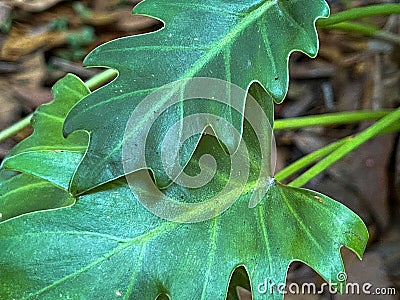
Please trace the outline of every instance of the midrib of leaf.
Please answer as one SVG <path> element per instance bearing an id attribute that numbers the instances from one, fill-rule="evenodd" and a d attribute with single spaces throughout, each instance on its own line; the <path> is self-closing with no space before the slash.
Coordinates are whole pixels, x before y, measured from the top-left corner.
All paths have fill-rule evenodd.
<path id="1" fill-rule="evenodd" d="M 264 4 L 252 12 L 234 27 L 231 32 L 225 35 L 220 41 L 216 42 L 205 48 L 210 50 L 201 58 L 183 75 L 179 78 L 177 78 L 177 81 L 194 77 L 206 64 L 210 62 L 226 47 L 229 52 L 230 51 L 228 46 L 234 42 L 241 33 L 253 23 L 255 22 L 273 6 L 275 1 L 271 1 Z M 103 157 L 100 164 L 102 165 L 121 149 L 122 146 L 127 138 L 131 137 L 138 128 L 142 127 L 145 122 L 150 118 L 152 111 L 150 111 L 142 117 L 133 129 L 131 134 L 126 135 L 116 146 L 113 150 L 108 153 L 108 155 Z M 117 97 L 113 97 L 107 100 L 99 102 L 99 103 L 87 108 L 87 110 L 95 108 L 117 100 L 126 98 L 128 95 L 130 96 L 143 94 L 144 95 L 157 90 L 159 87 L 149 89 L 136 91 L 130 93 L 126 93 Z M 169 100 L 169 94 L 165 97 L 161 98 L 158 102 L 154 104 L 153 110 L 158 110 Z M 226 57 L 224 57 L 225 65 L 230 65 L 230 61 L 226 61 Z M 230 74 L 226 77 L 230 78 Z M 84 109 L 81 113 L 85 113 Z"/>
<path id="2" fill-rule="evenodd" d="M 284 194 L 282 189 L 278 188 L 280 194 L 282 198 L 289 210 L 300 226 L 310 239 L 313 243 L 315 248 L 317 248 L 320 253 L 323 253 L 324 251 L 320 245 L 316 240 L 315 238 L 296 212 L 290 204 L 285 194 Z"/>
<path id="3" fill-rule="evenodd" d="M 206 290 L 209 282 L 209 278 L 211 273 L 211 267 L 213 263 L 215 256 L 216 245 L 217 229 L 217 222 L 219 219 L 219 215 L 212 220 L 211 227 L 212 232 L 211 234 L 210 241 L 210 245 L 208 257 L 206 274 L 205 274 L 202 293 L 201 298 L 203 300 L 205 300 L 207 295 L 206 294 Z"/>
<path id="4" fill-rule="evenodd" d="M 93 268 L 102 262 L 107 260 L 113 256 L 118 254 L 125 250 L 126 250 L 133 246 L 138 244 L 142 244 L 143 249 L 145 249 L 146 243 L 152 238 L 168 231 L 174 229 L 180 225 L 180 223 L 167 222 L 151 230 L 145 234 L 132 238 L 123 243 L 121 246 L 117 247 L 105 254 L 100 258 L 94 261 L 88 265 L 60 279 L 32 294 L 23 299 L 28 299 L 39 295 L 61 284 L 66 281 L 75 277 Z M 109 235 L 105 235 L 106 238 L 109 238 Z"/>
<path id="5" fill-rule="evenodd" d="M 177 81 L 189 78 L 193 78 L 206 64 L 210 62 L 228 45 L 232 44 L 240 34 L 243 31 L 254 22 L 256 22 L 263 14 L 267 12 L 269 8 L 273 6 L 274 0 L 263 5 L 252 12 L 233 28 L 232 31 L 227 34 L 220 40 L 204 48 L 198 48 L 179 46 L 142 46 L 130 48 L 116 49 L 112 49 L 111 52 L 120 51 L 124 52 L 127 51 L 138 51 L 138 49 L 151 50 L 157 49 L 162 51 L 175 50 L 210 50 L 201 58 L 184 74 L 180 77 L 176 79 Z M 88 110 L 117 100 L 126 98 L 127 95 L 131 96 L 143 94 L 147 94 L 156 90 L 161 87 L 149 88 L 151 89 L 139 90 L 114 97 L 104 101 L 102 101 L 82 111 L 83 114 Z M 169 98 L 165 97 L 156 102 L 155 109 L 159 109 Z M 145 120 L 151 114 L 143 116 Z M 175 4 L 175 6 L 181 6 Z"/>
<path id="6" fill-rule="evenodd" d="M 124 298 L 125 300 L 129 300 L 130 299 L 132 294 L 134 291 L 134 287 L 135 281 L 139 273 L 145 253 L 146 247 L 146 245 L 142 245 L 139 257 L 137 261 L 135 269 L 133 273 L 132 274 L 131 279 L 129 283 L 127 291 L 125 294 Z"/>
<path id="7" fill-rule="evenodd" d="M 258 204 L 257 207 L 258 220 L 257 220 L 262 232 L 262 236 L 267 253 L 266 252 L 266 257 L 268 257 L 269 273 L 270 271 L 271 273 L 274 268 L 273 264 L 271 262 L 271 249 L 268 237 L 268 231 L 266 227 L 266 221 L 264 220 L 265 216 L 264 210 L 262 205 Z M 266 199 L 268 199 L 267 196 Z"/>
<path id="8" fill-rule="evenodd" d="M 210 50 L 201 58 L 183 75 L 181 79 L 190 78 L 194 77 L 203 67 L 219 54 L 220 54 L 225 47 L 233 43 L 241 33 L 253 23 L 255 22 L 273 6 L 275 1 L 271 1 L 264 4 L 260 7 L 252 12 L 247 16 L 242 19 L 244 20 L 240 22 L 234 27 L 233 27 L 232 31 L 227 33 L 221 40 L 214 43 L 209 46 Z"/>

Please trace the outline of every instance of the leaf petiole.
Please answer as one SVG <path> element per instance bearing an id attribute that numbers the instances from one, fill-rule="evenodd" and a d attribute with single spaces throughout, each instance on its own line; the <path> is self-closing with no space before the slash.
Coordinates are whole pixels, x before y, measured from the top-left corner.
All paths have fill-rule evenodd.
<path id="1" fill-rule="evenodd" d="M 394 111 L 383 118 L 359 134 L 355 137 L 349 142 L 345 143 L 331 153 L 312 167 L 307 171 L 290 183 L 289 185 L 293 187 L 300 187 L 304 185 L 316 176 L 340 159 L 366 142 L 383 132 L 387 132 L 386 129 L 392 126 L 396 121 L 400 120 L 400 107 Z"/>
<path id="2" fill-rule="evenodd" d="M 319 115 L 299 117 L 279 120 L 275 120 L 274 125 L 274 130 L 279 130 L 298 129 L 307 127 L 322 126 L 339 125 L 348 124 L 366 121 L 376 120 L 381 118 L 394 111 L 392 110 L 379 110 L 377 111 L 359 111 L 349 112 L 331 113 Z"/>
<path id="3" fill-rule="evenodd" d="M 1 142 L 15 135 L 30 125 L 32 114 L 31 114 L 26 117 L 22 119 L 16 123 L 0 132 L 0 142 Z"/>
<path id="4" fill-rule="evenodd" d="M 380 15 L 400 14 L 400 4 L 379 4 L 377 5 L 372 5 L 364 7 L 354 8 L 334 14 L 332 14 L 329 18 L 321 19 L 317 20 L 317 26 L 320 28 L 324 28 L 329 27 L 336 24 L 353 20 L 363 18 Z"/>
<path id="5" fill-rule="evenodd" d="M 294 174 L 304 168 L 310 165 L 323 158 L 345 144 L 352 140 L 352 137 L 347 137 L 340 140 L 330 144 L 318 150 L 311 153 L 296 161 L 280 171 L 275 175 L 275 179 L 281 182 Z"/>
<path id="6" fill-rule="evenodd" d="M 118 72 L 116 70 L 112 69 L 108 69 L 96 75 L 85 82 L 86 86 L 92 91 L 96 89 L 100 86 L 113 79 L 118 75 Z"/>
<path id="7" fill-rule="evenodd" d="M 334 24 L 322 28 L 332 30 L 338 30 L 348 32 L 358 33 L 367 36 L 379 38 L 386 41 L 393 43 L 400 44 L 400 37 L 387 31 L 379 30 L 376 26 L 352 22 L 341 22 L 343 23 Z"/>

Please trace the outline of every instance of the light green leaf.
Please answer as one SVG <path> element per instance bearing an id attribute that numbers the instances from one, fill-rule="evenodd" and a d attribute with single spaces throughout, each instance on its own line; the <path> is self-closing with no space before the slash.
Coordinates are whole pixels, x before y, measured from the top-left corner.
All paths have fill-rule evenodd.
<path id="1" fill-rule="evenodd" d="M 344 270 L 339 250 L 342 244 L 362 256 L 368 236 L 365 226 L 357 216 L 342 205 L 319 193 L 273 184 L 263 202 L 253 209 L 248 208 L 249 195 L 241 197 L 228 211 L 213 219 L 195 224 L 174 223 L 159 219 L 144 209 L 132 195 L 125 182 L 118 181 L 81 198 L 77 204 L 68 208 L 42 214 L 24 216 L 0 225 L 0 246 L 5 250 L 0 252 L 0 299 L 53 299 L 61 297 L 68 299 L 113 299 L 120 295 L 125 299 L 154 300 L 158 294 L 164 292 L 173 299 L 225 299 L 231 274 L 236 266 L 244 265 L 249 273 L 254 299 L 282 299 L 283 295 L 276 293 L 265 295 L 257 292 L 258 285 L 266 280 L 277 285 L 284 282 L 289 264 L 295 260 L 300 260 L 311 266 L 329 282 L 338 283 L 337 274 Z"/>
<path id="2" fill-rule="evenodd" d="M 74 75 L 69 74 L 56 83 L 52 90 L 54 95 L 54 100 L 51 104 L 42 105 L 35 113 L 32 121 L 34 129 L 34 134 L 14 147 L 3 161 L 0 179 L 0 211 L 1 215 L 0 222 L 28 213 L 33 212 L 64 207 L 74 204 L 76 199 L 67 191 L 71 179 L 80 161 L 87 146 L 88 136 L 82 132 L 73 134 L 65 140 L 62 134 L 62 126 L 68 111 L 80 100 L 90 92 L 82 81 Z M 18 175 L 13 174 L 6 169 L 24 172 Z"/>
<path id="3" fill-rule="evenodd" d="M 83 82 L 73 74 L 69 74 L 55 84 L 52 90 L 54 97 L 54 101 L 49 104 L 40 106 L 33 116 L 32 122 L 34 129 L 33 135 L 24 140 L 12 149 L 2 163 L 1 167 L 7 169 L 19 171 L 27 174 L 31 174 L 44 179 L 66 190 L 68 189 L 69 183 L 87 147 L 88 139 L 88 134 L 81 132 L 72 134 L 66 140 L 62 134 L 62 129 L 63 123 L 67 114 L 73 106 L 90 92 Z"/>
<path id="4" fill-rule="evenodd" d="M 262 106 L 267 119 L 272 123 L 272 100 L 281 101 L 287 89 L 287 59 L 290 52 L 297 49 L 312 55 L 316 54 L 317 44 L 314 22 L 317 17 L 326 15 L 328 10 L 325 1 L 286 0 L 278 1 L 202 1 L 200 5 L 176 0 L 171 2 L 148 0 L 138 6 L 137 11 L 146 14 L 152 13 L 165 21 L 166 27 L 157 33 L 120 39 L 102 46 L 88 57 L 87 64 L 108 66 L 119 70 L 120 76 L 110 84 L 85 98 L 74 107 L 67 120 L 65 130 L 68 134 L 77 129 L 86 129 L 91 135 L 91 144 L 71 186 L 73 193 L 83 193 L 76 204 L 63 209 L 27 215 L 0 224 L 0 299 L 111 299 L 115 298 L 152 300 L 162 293 L 168 294 L 171 299 L 225 299 L 232 273 L 239 266 L 244 266 L 249 274 L 254 299 L 282 300 L 276 288 L 285 282 L 288 267 L 292 261 L 301 261 L 309 265 L 331 284 L 340 284 L 337 275 L 344 270 L 339 250 L 344 245 L 361 257 L 368 238 L 367 228 L 359 217 L 341 204 L 317 192 L 285 186 L 271 179 L 270 166 L 263 161 L 265 153 L 271 154 L 270 140 L 260 141 L 250 121 L 243 119 L 242 111 L 227 110 L 219 116 L 234 125 L 243 135 L 250 159 L 250 173 L 243 187 L 239 183 L 237 200 L 221 214 L 198 223 L 181 223 L 164 220 L 148 211 L 134 194 L 124 179 L 112 180 L 124 174 L 121 163 L 121 147 L 128 118 L 145 96 L 155 89 L 173 80 L 202 76 L 220 78 L 236 84 L 251 93 Z M 7 159 L 10 164 L 21 158 L 12 168 L 28 172 L 42 178 L 24 174 L 11 177 L 1 174 L 0 199 L 12 214 L 28 212 L 25 205 L 28 191 L 35 201 L 41 197 L 44 205 L 56 200 L 56 207 L 68 205 L 74 200 L 61 187 L 67 186 L 85 145 L 82 132 L 75 144 L 81 147 L 75 153 L 60 160 L 51 151 L 75 152 L 61 137 L 61 125 L 69 109 L 65 107 L 54 125 L 56 138 L 52 136 L 53 126 L 41 128 L 41 138 L 26 144 Z M 216 159 L 218 166 L 214 178 L 200 188 L 183 187 L 174 182 L 163 190 L 164 194 L 185 204 L 205 203 L 205 211 L 217 210 L 232 199 L 231 195 L 222 195 L 214 202 L 206 202 L 224 189 L 228 182 L 235 184 L 238 177 L 230 178 L 233 162 L 221 135 L 218 139 L 207 134 L 188 139 L 183 151 L 184 172 L 194 177 L 202 172 L 201 158 L 207 153 Z M 187 101 L 179 108 L 162 116 L 161 122 L 154 126 L 150 149 L 159 150 L 157 143 L 164 135 L 169 125 L 181 117 L 197 112 L 218 112 L 225 109 L 212 101 L 193 106 Z M 135 187 L 149 193 L 143 179 L 149 170 L 141 170 L 133 174 Z M 269 283 L 272 293 L 267 295 L 258 292 L 259 284 Z M 139 127 L 147 121 L 153 109 L 137 120 Z M 35 190 L 35 184 L 46 184 L 49 190 Z M 161 97 L 151 108 L 156 110 L 165 98 Z M 155 165 L 159 159 L 155 153 L 149 156 Z M 65 172 L 49 172 L 66 165 Z M 254 195 L 260 201 L 250 208 Z M 257 79 L 267 90 L 258 84 L 249 85 Z M 29 164 L 26 169 L 19 169 L 23 163 Z M 158 177 L 156 166 L 150 170 Z M 40 159 L 34 165 L 29 159 Z"/>
<path id="5" fill-rule="evenodd" d="M 190 224 L 166 221 L 147 211 L 133 194 L 125 181 L 121 179 L 105 185 L 80 198 L 74 206 L 61 210 L 22 217 L 0 225 L 0 246 L 13 250 L 0 252 L 0 281 L 3 285 L 0 290 L 0 298 L 54 299 L 60 295 L 74 299 L 111 299 L 119 295 L 127 299 L 155 299 L 158 294 L 165 293 L 173 299 L 222 299 L 226 297 L 231 274 L 236 267 L 243 265 L 249 273 L 254 299 L 265 299 L 265 295 L 257 292 L 259 285 L 266 281 L 275 284 L 267 299 L 281 300 L 283 296 L 276 291 L 277 286 L 285 282 L 287 269 L 292 261 L 302 261 L 311 266 L 330 283 L 338 284 L 337 274 L 344 271 L 340 253 L 341 246 L 345 246 L 362 256 L 369 235 L 364 224 L 356 214 L 328 197 L 312 191 L 289 187 L 273 182 L 259 204 L 253 208 L 249 208 L 250 198 L 256 193 L 261 164 L 259 149 L 251 145 L 255 138 L 251 128 L 245 123 L 244 137 L 254 159 L 251 165 L 250 177 L 242 195 L 223 213 L 206 221 Z M 224 151 L 215 137 L 205 134 L 184 172 L 195 176 L 199 171 L 199 160 L 206 152 L 216 158 L 220 167 L 208 185 L 195 189 L 182 187 L 174 183 L 165 190 L 165 194 L 176 199 L 184 199 L 184 203 L 200 203 L 219 193 L 229 179 L 230 169 L 230 155 Z M 138 173 L 136 185 L 146 189 L 139 181 L 147 171 L 143 170 Z M 210 203 L 213 209 L 230 197 L 220 197 L 218 202 Z"/>
<path id="6" fill-rule="evenodd" d="M 91 133 L 89 148 L 72 181 L 71 191 L 78 194 L 125 175 L 121 162 L 124 131 L 130 115 L 144 98 L 159 87 L 176 80 L 197 77 L 219 78 L 237 85 L 246 91 L 253 81 L 259 82 L 276 102 L 281 102 L 287 91 L 288 80 L 287 63 L 289 54 L 296 50 L 302 51 L 311 56 L 315 56 L 319 47 L 314 23 L 317 18 L 327 16 L 329 11 L 327 4 L 322 0 L 285 0 L 281 1 L 263 0 L 229 1 L 206 0 L 197 3 L 181 0 L 168 1 L 156 0 L 145 0 L 135 8 L 135 13 L 154 16 L 164 21 L 166 27 L 155 33 L 123 38 L 102 45 L 93 51 L 85 60 L 85 66 L 103 66 L 118 69 L 119 77 L 110 84 L 88 96 L 76 106 L 69 114 L 64 127 L 66 134 L 78 130 L 85 130 Z M 187 107 L 182 103 L 181 107 L 176 107 L 165 120 L 165 124 L 159 124 L 160 137 L 164 135 L 162 128 L 168 128 L 171 121 L 186 113 Z M 155 111 L 167 100 L 167 96 L 160 99 L 137 123 L 138 128 L 144 125 Z M 190 142 L 182 152 L 184 163 L 189 160 L 198 142 L 198 137 Z M 156 147 L 148 161 L 159 161 Z M 219 112 L 223 118 L 230 120 L 229 112 L 223 113 Z M 242 123 L 238 120 L 232 120 L 232 124 L 240 127 Z M 154 169 L 156 180 L 161 176 Z M 209 107 L 210 111 L 215 111 L 214 107 Z"/>
<path id="7" fill-rule="evenodd" d="M 3 222 L 15 217 L 25 214 L 33 212 L 58 208 L 69 206 L 75 203 L 75 199 L 66 191 L 58 187 L 47 181 L 28 174 L 19 174 L 5 180 L 3 177 L 0 183 L 0 222 Z M 1 174 L 5 171 L 1 171 L 0 174 Z"/>

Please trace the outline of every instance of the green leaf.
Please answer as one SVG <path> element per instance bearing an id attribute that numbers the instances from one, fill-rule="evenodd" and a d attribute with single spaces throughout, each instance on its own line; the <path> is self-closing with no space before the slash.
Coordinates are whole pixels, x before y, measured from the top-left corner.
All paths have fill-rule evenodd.
<path id="1" fill-rule="evenodd" d="M 177 80 L 198 77 L 218 78 L 237 85 L 246 91 L 252 82 L 258 81 L 275 100 L 281 102 L 287 91 L 288 80 L 287 63 L 289 54 L 296 50 L 302 51 L 311 56 L 315 56 L 319 47 L 314 23 L 317 18 L 327 16 L 329 11 L 327 4 L 322 0 L 290 0 L 276 1 L 266 0 L 224 1 L 208 0 L 197 3 L 180 0 L 169 1 L 155 0 L 148 0 L 140 3 L 135 9 L 135 13 L 154 16 L 164 21 L 166 27 L 154 33 L 123 38 L 102 45 L 93 51 L 85 60 L 85 66 L 103 66 L 119 70 L 119 77 L 107 86 L 91 94 L 82 101 L 69 113 L 64 129 L 67 134 L 77 130 L 85 130 L 91 133 L 89 148 L 72 181 L 71 191 L 78 194 L 125 175 L 121 162 L 123 138 L 126 124 L 131 114 L 144 97 L 163 85 Z M 137 121 L 137 128 L 145 125 L 153 111 L 156 111 L 167 100 L 167 96 L 161 98 L 144 117 Z M 185 162 L 189 160 L 199 141 L 199 137 L 189 142 L 182 154 Z M 170 114 L 172 120 L 185 113 L 187 107 L 183 104 Z M 164 127 L 161 123 L 158 128 L 168 128 L 170 119 L 166 117 Z M 159 159 L 155 149 L 150 161 Z M 160 176 L 155 172 L 156 180 Z M 240 126 L 242 122 L 233 123 Z"/>
<path id="2" fill-rule="evenodd" d="M 111 299 L 122 296 L 126 299 L 154 299 L 160 294 L 167 294 L 173 299 L 222 299 L 226 297 L 232 272 L 239 266 L 244 266 L 249 274 L 254 299 L 265 299 L 266 295 L 257 292 L 263 284 L 272 289 L 267 299 L 279 300 L 284 297 L 277 290 L 278 285 L 285 282 L 288 267 L 292 261 L 301 261 L 311 266 L 329 282 L 343 289 L 337 275 L 344 271 L 339 249 L 344 245 L 361 257 L 369 235 L 363 221 L 347 208 L 328 197 L 312 191 L 285 186 L 273 180 L 269 162 L 271 139 L 260 140 L 250 120 L 243 120 L 244 101 L 237 113 L 206 99 L 202 102 L 186 101 L 166 112 L 151 130 L 153 138 L 149 143 L 155 154 L 150 155 L 157 181 L 158 143 L 167 132 L 166 128 L 181 117 L 197 113 L 226 111 L 218 116 L 232 124 L 242 135 L 250 157 L 249 176 L 243 187 L 231 177 L 234 161 L 231 156 L 232 145 L 224 143 L 226 136 L 197 135 L 185 141 L 183 157 L 184 173 L 195 177 L 204 171 L 202 160 L 206 153 L 216 158 L 218 165 L 214 178 L 200 188 L 183 187 L 174 182 L 165 186 L 164 194 L 174 199 L 182 199 L 181 205 L 200 204 L 204 211 L 191 211 L 194 215 L 218 211 L 229 203 L 223 213 L 196 223 L 171 222 L 158 217 L 146 209 L 131 186 L 150 195 L 147 169 L 127 175 L 130 187 L 124 179 L 112 180 L 124 174 L 121 162 L 121 148 L 128 119 L 145 96 L 155 89 L 173 80 L 203 76 L 223 79 L 249 91 L 263 107 L 267 119 L 272 123 L 272 100 L 281 101 L 287 89 L 287 57 L 292 50 L 298 49 L 314 56 L 317 46 L 314 20 L 328 13 L 325 1 L 241 1 L 219 2 L 208 0 L 200 4 L 147 0 L 138 6 L 138 13 L 153 13 L 165 21 L 166 27 L 158 33 L 120 39 L 100 47 L 87 58 L 88 65 L 105 65 L 119 70 L 120 75 L 115 81 L 79 102 L 70 113 L 65 126 L 66 134 L 78 129 L 88 130 L 91 135 L 91 144 L 71 186 L 73 192 L 83 193 L 75 205 L 62 209 L 27 215 L 0 224 L 0 298 L 47 299 Z M 76 102 L 65 108 L 51 127 L 46 121 L 33 138 L 7 159 L 10 168 L 31 173 L 18 175 L 0 174 L 0 205 L 11 212 L 5 217 L 28 212 L 27 199 L 42 200 L 40 208 L 47 209 L 56 202 L 58 207 L 72 204 L 74 200 L 65 190 L 86 145 L 85 133 L 80 133 L 75 145 L 61 138 L 62 123 L 71 106 L 81 99 L 76 97 Z M 136 121 L 139 128 L 169 96 L 162 96 Z M 229 182 L 233 183 L 234 195 L 239 195 L 231 205 L 232 194 L 220 194 Z M 60 150 L 69 155 L 61 159 L 53 155 Z M 183 213 L 180 220 L 192 219 L 192 215 Z M 217 202 L 206 201 L 217 194 Z M 64 173 L 59 171 L 60 166 L 68 166 Z M 210 23 L 214 26 L 210 35 Z M 54 115 L 51 109 L 47 114 Z"/>
<path id="3" fill-rule="evenodd" d="M 55 299 L 60 297 L 68 299 L 112 299 L 120 295 L 125 299 L 155 299 L 158 294 L 164 292 L 173 299 L 225 299 L 231 274 L 238 265 L 245 265 L 251 281 L 254 299 L 265 299 L 266 295 L 258 293 L 259 284 L 266 282 L 277 284 L 284 283 L 289 263 L 298 260 L 310 265 L 330 283 L 338 283 L 337 274 L 344 270 L 339 250 L 342 244 L 362 256 L 368 236 L 365 226 L 357 216 L 344 206 L 321 194 L 306 190 L 284 186 L 278 183 L 273 184 L 263 201 L 253 209 L 248 208 L 249 194 L 242 196 L 226 213 L 207 221 L 191 224 L 167 222 L 149 213 L 134 197 L 124 181 L 120 180 L 105 186 L 91 194 L 82 196 L 76 205 L 60 210 L 34 215 L 27 215 L 0 225 L 0 282 L 0 299 Z M 267 294 L 267 299 L 283 299 L 273 288 L 274 294 Z"/>
<path id="4" fill-rule="evenodd" d="M 181 223 L 164 220 L 149 212 L 133 194 L 124 178 L 102 186 L 81 197 L 75 205 L 64 209 L 40 214 L 25 216 L 0 225 L 0 246 L 15 251 L 0 251 L 0 298 L 53 299 L 60 296 L 73 299 L 111 299 L 119 295 L 127 299 L 154 299 L 161 293 L 167 293 L 171 299 L 223 299 L 227 296 L 231 273 L 239 266 L 244 266 L 248 272 L 254 299 L 265 299 L 265 295 L 257 291 L 272 288 L 272 292 L 267 299 L 280 300 L 284 297 L 275 289 L 285 282 L 287 269 L 292 261 L 301 261 L 311 266 L 329 282 L 341 289 L 336 275 L 344 271 L 340 253 L 341 246 L 345 246 L 361 256 L 365 248 L 368 237 L 367 229 L 359 217 L 347 208 L 328 197 L 312 191 L 285 186 L 275 182 L 269 182 L 269 189 L 255 208 L 248 208 L 254 194 L 259 195 L 259 180 L 270 181 L 262 175 L 261 147 L 268 147 L 257 142 L 254 130 L 246 120 L 244 127 L 243 136 L 252 158 L 250 176 L 244 190 L 238 186 L 242 194 L 227 210 L 213 218 L 198 223 Z M 230 179 L 231 157 L 214 136 L 206 134 L 202 138 L 193 156 L 185 168 L 185 173 L 194 176 L 202 171 L 199 162 L 206 152 L 217 160 L 219 166 L 214 177 L 202 188 L 187 188 L 174 183 L 164 190 L 165 194 L 176 199 L 184 199 L 184 203 L 199 203 L 219 194 Z M 127 180 L 135 179 L 134 185 L 151 194 L 145 182 L 147 169 L 128 175 Z M 212 211 L 231 199 L 228 195 L 223 195 L 204 209 Z M 269 283 L 268 287 L 258 288 L 265 282 Z"/>
<path id="5" fill-rule="evenodd" d="M 33 212 L 58 208 L 69 206 L 75 203 L 75 199 L 66 191 L 60 188 L 59 188 L 47 181 L 28 174 L 18 174 L 7 179 L 3 178 L 0 182 L 0 222 L 3 222 L 15 217 L 25 214 Z M 5 171 L 1 171 L 0 174 L 1 174 Z"/>
<path id="6" fill-rule="evenodd" d="M 73 74 L 69 74 L 55 84 L 52 90 L 54 97 L 54 101 L 49 104 L 40 106 L 33 116 L 32 122 L 34 129 L 33 135 L 24 140 L 12 149 L 2 163 L 2 168 L 19 171 L 27 174 L 31 174 L 44 179 L 66 190 L 68 189 L 69 183 L 87 147 L 88 137 L 86 133 L 80 132 L 72 134 L 66 139 L 63 137 L 62 130 L 63 123 L 67 114 L 73 106 L 90 92 L 83 82 Z M 22 199 L 27 197 L 21 195 Z M 29 189 L 25 190 L 29 193 Z"/>
<path id="7" fill-rule="evenodd" d="M 0 222 L 28 213 L 64 207 L 74 204 L 76 200 L 67 190 L 71 179 L 86 149 L 88 138 L 87 134 L 82 132 L 73 134 L 66 139 L 62 136 L 62 126 L 68 111 L 80 100 L 90 92 L 83 82 L 76 76 L 69 74 L 56 83 L 52 90 L 54 95 L 54 100 L 51 104 L 42 105 L 35 113 L 32 121 L 34 129 L 33 135 L 24 140 L 12 149 L 2 163 L 4 169 L 0 171 Z M 24 173 L 17 175 L 7 170 L 14 170 Z"/>

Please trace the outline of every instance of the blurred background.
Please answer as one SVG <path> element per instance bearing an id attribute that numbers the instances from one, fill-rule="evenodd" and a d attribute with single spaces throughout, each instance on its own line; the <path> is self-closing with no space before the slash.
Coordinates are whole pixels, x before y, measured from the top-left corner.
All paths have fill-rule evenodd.
<path id="1" fill-rule="evenodd" d="M 91 78 L 101 70 L 82 68 L 82 61 L 86 54 L 100 44 L 119 37 L 153 31 L 162 27 L 159 22 L 147 17 L 131 15 L 132 7 L 140 1 L 97 0 L 89 1 L 45 0 L 0 0 L 0 131 L 6 128 L 33 112 L 38 105 L 52 100 L 51 86 L 67 73 L 74 73 L 84 80 Z M 386 33 L 380 37 L 368 37 L 352 32 L 319 30 L 321 48 L 317 59 L 311 59 L 299 53 L 294 53 L 290 60 L 290 86 L 286 101 L 276 108 L 276 118 L 289 118 L 306 115 L 366 109 L 398 108 L 400 101 L 400 16 L 389 16 L 363 19 L 364 23 L 376 26 Z M 310 182 L 307 187 L 326 194 L 343 203 L 361 216 L 368 226 L 370 238 L 364 259 L 361 263 L 351 251 L 341 249 L 350 282 L 369 282 L 375 287 L 397 287 L 397 295 L 333 295 L 327 291 L 321 295 L 287 295 L 285 299 L 324 300 L 353 299 L 400 299 L 400 142 L 398 133 L 381 136 L 369 142 L 350 154 Z M 278 170 L 299 158 L 343 137 L 359 132 L 373 123 L 367 122 L 345 126 L 315 127 L 300 130 L 276 132 L 278 148 Z M 289 269 L 288 282 L 324 282 L 315 272 L 301 263 L 293 263 Z M 349 8 L 382 3 L 394 3 L 399 1 L 344 0 L 340 1 L 329 1 L 333 13 Z M 14 137 L 0 143 L 0 161 L 14 145 L 29 135 L 32 130 L 29 126 Z M 247 290 L 240 290 L 242 299 L 250 299 Z"/>

